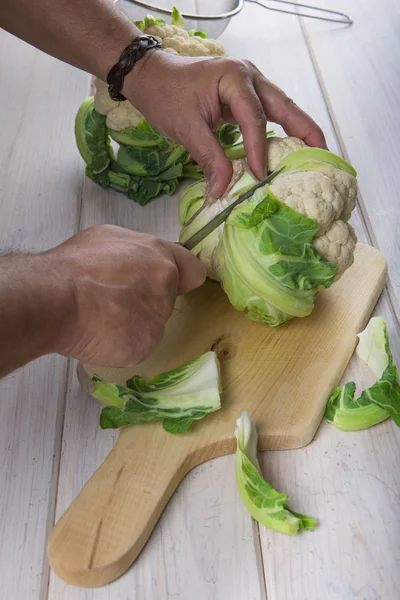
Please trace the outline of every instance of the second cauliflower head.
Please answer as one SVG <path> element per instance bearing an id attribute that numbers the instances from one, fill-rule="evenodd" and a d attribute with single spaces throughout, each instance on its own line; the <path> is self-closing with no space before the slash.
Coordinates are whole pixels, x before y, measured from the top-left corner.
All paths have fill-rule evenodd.
<path id="1" fill-rule="evenodd" d="M 173 142 L 154 129 L 137 109 L 127 101 L 121 102 L 115 101 L 110 98 L 107 84 L 99 79 L 94 79 L 95 96 L 85 100 L 78 111 L 75 122 L 75 135 L 79 151 L 86 164 L 86 175 L 103 188 L 111 188 L 125 194 L 129 198 L 143 205 L 163 193 L 172 194 L 182 178 L 200 179 L 204 174 L 183 146 Z M 209 39 L 200 31 L 187 32 L 179 14 L 175 9 L 172 24 L 166 24 L 163 19 L 156 19 L 150 16 L 137 24 L 145 33 L 150 34 L 160 40 L 163 52 L 185 56 L 220 56 L 225 55 L 224 47 L 218 41 Z M 243 144 L 239 139 L 241 134 L 237 125 L 220 123 L 216 129 L 215 134 L 229 158 L 245 155 Z"/>

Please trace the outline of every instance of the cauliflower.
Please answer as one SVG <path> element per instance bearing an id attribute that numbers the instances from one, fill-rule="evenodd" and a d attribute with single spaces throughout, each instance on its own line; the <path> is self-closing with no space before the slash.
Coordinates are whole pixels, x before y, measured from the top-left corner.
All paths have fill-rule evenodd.
<path id="1" fill-rule="evenodd" d="M 220 282 L 232 305 L 238 310 L 247 312 L 247 317 L 276 327 L 295 317 L 304 317 L 312 312 L 317 291 L 322 287 L 328 288 L 352 265 L 357 240 L 353 227 L 347 223 L 355 204 L 357 187 L 355 170 L 340 157 L 325 150 L 307 147 L 302 141 L 294 138 L 271 138 L 267 158 L 270 169 L 283 169 L 269 185 L 257 189 L 252 196 L 234 208 L 227 220 L 192 250 L 206 267 L 208 277 Z M 233 160 L 233 175 L 226 193 L 219 199 L 213 198 L 206 183 L 201 181 L 188 187 L 181 200 L 180 212 L 181 228 L 180 242 L 186 241 L 242 193 L 250 189 L 256 181 L 245 159 Z"/>
<path id="2" fill-rule="evenodd" d="M 336 267 L 337 271 L 336 280 L 353 262 L 357 239 L 353 228 L 347 223 L 356 204 L 357 190 L 356 176 L 347 171 L 328 163 L 312 164 L 312 157 L 310 167 L 305 164 L 306 171 L 300 165 L 297 170 L 286 172 L 276 178 L 270 186 L 271 191 L 282 201 L 305 216 L 314 220 L 320 227 L 313 241 L 313 245 L 323 257 Z M 281 161 L 298 150 L 306 147 L 305 143 L 296 138 L 277 138 L 269 139 L 268 152 L 268 166 L 270 170 L 275 169 Z"/>
<path id="3" fill-rule="evenodd" d="M 307 146 L 302 140 L 294 137 L 279 138 L 281 137 L 271 137 L 268 142 L 268 170 L 273 171 L 281 160 L 291 153 Z"/>
<path id="4" fill-rule="evenodd" d="M 225 56 L 226 52 L 222 44 L 218 41 L 200 37 L 195 35 L 190 35 L 186 30 L 173 25 L 166 25 L 158 24 L 149 26 L 144 28 L 144 33 L 151 35 L 158 38 L 162 44 L 162 49 L 172 49 L 182 56 Z"/>
<path id="5" fill-rule="evenodd" d="M 328 261 L 337 268 L 336 280 L 354 263 L 354 253 L 357 242 L 357 238 L 353 227 L 348 223 L 341 220 L 336 220 L 332 225 L 327 232 L 323 235 L 315 238 L 313 244 L 322 257 Z"/>

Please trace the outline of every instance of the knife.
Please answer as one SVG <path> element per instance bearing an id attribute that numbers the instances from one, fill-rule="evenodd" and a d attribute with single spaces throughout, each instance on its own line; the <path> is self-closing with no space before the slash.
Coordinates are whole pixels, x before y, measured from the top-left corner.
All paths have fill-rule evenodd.
<path id="1" fill-rule="evenodd" d="M 207 223 L 207 224 L 200 229 L 192 236 L 184 242 L 177 242 L 189 251 L 194 248 L 216 229 L 228 218 L 234 208 L 253 195 L 255 191 L 269 183 L 285 168 L 281 167 L 280 169 L 276 170 L 253 186 L 246 192 L 241 195 L 231 204 Z"/>

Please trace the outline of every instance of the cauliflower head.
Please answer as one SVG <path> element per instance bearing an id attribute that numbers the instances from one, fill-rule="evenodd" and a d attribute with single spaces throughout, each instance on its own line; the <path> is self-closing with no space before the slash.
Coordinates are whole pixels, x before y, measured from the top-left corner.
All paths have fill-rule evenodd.
<path id="1" fill-rule="evenodd" d="M 206 267 L 208 277 L 220 282 L 232 305 L 239 311 L 246 311 L 246 317 L 276 327 L 296 317 L 305 317 L 312 312 L 316 295 L 320 288 L 329 288 L 353 262 L 357 239 L 353 228 L 347 222 L 355 205 L 356 193 L 356 172 L 345 160 L 325 150 L 307 147 L 302 141 L 294 138 L 271 138 L 268 149 L 268 169 L 280 171 L 271 184 L 257 189 L 250 197 L 234 208 L 227 220 L 192 250 Z M 229 186 L 223 197 L 216 199 L 212 197 L 204 180 L 190 186 L 181 199 L 180 211 L 181 229 L 180 242 L 185 242 L 202 227 L 256 183 L 245 158 L 233 161 L 233 175 Z"/>
<path id="2" fill-rule="evenodd" d="M 331 154 L 335 159 L 332 163 L 313 161 L 311 153 L 320 154 L 319 149 L 310 149 L 310 161 L 295 163 L 290 160 L 290 155 L 300 149 L 307 148 L 303 141 L 293 138 L 270 138 L 268 150 L 268 167 L 271 171 L 286 160 L 290 168 L 275 179 L 270 186 L 271 191 L 282 201 L 305 216 L 314 220 L 320 228 L 315 237 L 313 243 L 318 252 L 337 269 L 336 280 L 353 264 L 357 239 L 354 230 L 348 221 L 356 204 L 357 192 L 357 180 L 351 169 L 345 170 L 345 161 Z M 282 157 L 277 162 L 277 156 Z"/>
<path id="3" fill-rule="evenodd" d="M 302 140 L 292 137 L 283 138 L 273 137 L 269 139 L 267 157 L 269 171 L 288 163 L 284 171 L 274 179 L 269 188 L 278 199 L 306 217 L 313 220 L 319 227 L 313 239 L 313 245 L 320 255 L 336 269 L 335 281 L 353 264 L 357 239 L 354 229 L 348 222 L 356 204 L 357 190 L 357 180 L 352 168 L 345 170 L 345 161 L 326 151 L 308 148 Z M 212 197 L 205 182 L 200 189 L 200 182 L 190 187 L 182 200 L 181 209 L 181 223 L 184 227 L 186 239 L 234 200 L 240 192 L 255 183 L 245 159 L 232 161 L 233 169 L 232 179 L 224 196 L 218 199 Z M 204 264 L 209 278 L 220 281 L 219 266 L 216 247 L 223 234 L 224 225 L 222 225 L 205 240 L 195 253 Z M 291 165 L 290 155 L 299 156 L 298 151 L 304 149 L 311 151 L 310 155 Z M 187 202 L 191 199 L 192 213 L 186 213 Z M 317 155 L 318 160 L 313 159 L 313 153 Z M 260 189 L 255 195 L 262 196 Z M 328 162 L 322 162 L 320 151 L 323 159 Z"/>

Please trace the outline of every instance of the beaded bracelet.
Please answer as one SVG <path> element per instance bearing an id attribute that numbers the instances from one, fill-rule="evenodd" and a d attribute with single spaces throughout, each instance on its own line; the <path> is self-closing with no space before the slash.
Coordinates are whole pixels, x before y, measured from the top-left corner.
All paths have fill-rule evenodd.
<path id="1" fill-rule="evenodd" d="M 107 82 L 109 85 L 108 91 L 111 98 L 117 101 L 125 101 L 126 99 L 120 92 L 123 86 L 125 77 L 132 69 L 136 63 L 145 55 L 148 50 L 152 49 L 161 48 L 161 42 L 154 37 L 149 35 L 141 35 L 133 40 L 131 44 L 124 49 L 117 63 L 113 66 L 108 75 Z"/>

